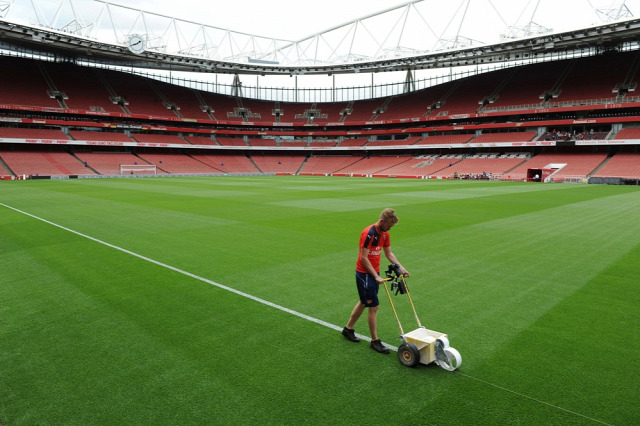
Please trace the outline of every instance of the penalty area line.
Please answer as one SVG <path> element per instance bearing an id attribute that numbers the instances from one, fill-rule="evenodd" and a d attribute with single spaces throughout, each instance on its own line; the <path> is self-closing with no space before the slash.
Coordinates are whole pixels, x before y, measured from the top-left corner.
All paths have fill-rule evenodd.
<path id="1" fill-rule="evenodd" d="M 115 245 L 58 224 L 37 216 L 0 202 L 0 206 L 4 207 L 29 217 L 105 246 L 145 261 L 194 279 L 268 306 L 337 331 L 342 331 L 341 327 L 266 300 L 192 273 Z M 455 370 L 455 374 L 477 381 L 484 384 L 519 396 L 536 402 L 594 422 L 607 425 L 607 423 L 558 406 L 524 394 L 509 389 L 463 373 Z M 384 343 L 389 349 L 397 352 L 398 347 Z M 360 338 L 366 341 L 371 341 L 370 337 L 358 334 Z"/>

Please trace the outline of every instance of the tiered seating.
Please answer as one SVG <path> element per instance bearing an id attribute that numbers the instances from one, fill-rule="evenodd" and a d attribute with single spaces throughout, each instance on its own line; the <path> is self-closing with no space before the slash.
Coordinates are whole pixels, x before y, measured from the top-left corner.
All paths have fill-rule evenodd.
<path id="1" fill-rule="evenodd" d="M 616 153 L 603 167 L 593 174 L 594 177 L 614 177 L 636 179 L 640 179 L 640 153 Z"/>
<path id="2" fill-rule="evenodd" d="M 160 91 L 168 103 L 173 104 L 178 108 L 177 112 L 181 117 L 202 120 L 209 120 L 210 118 L 206 112 L 204 112 L 200 106 L 200 102 L 193 89 L 188 88 L 162 82 L 158 81 L 154 81 L 153 84 L 158 91 Z"/>
<path id="3" fill-rule="evenodd" d="M 247 146 L 247 143 L 241 138 L 226 137 L 220 136 L 216 136 L 216 139 L 219 145 L 224 146 Z"/>
<path id="4" fill-rule="evenodd" d="M 379 172 L 381 173 L 395 176 L 400 175 L 408 175 L 417 176 L 416 170 L 412 167 L 420 163 L 420 161 L 413 158 L 413 157 L 406 155 L 402 156 L 396 156 L 395 159 L 394 164 L 389 167 Z"/>
<path id="5" fill-rule="evenodd" d="M 133 140 L 123 133 L 116 132 L 96 131 L 92 131 L 70 130 L 69 133 L 74 140 L 95 141 L 122 142 L 134 142 Z"/>
<path id="6" fill-rule="evenodd" d="M 277 146 L 276 140 L 271 138 L 249 138 L 249 145 L 254 146 L 258 146 L 273 147 Z"/>
<path id="7" fill-rule="evenodd" d="M 65 94 L 68 97 L 64 101 L 67 107 L 71 109 L 112 113 L 123 113 L 123 109 L 118 105 L 112 102 L 108 91 L 97 76 L 99 71 L 89 68 L 68 64 L 59 64 L 47 63 L 45 66 L 49 74 L 57 89 Z"/>
<path id="8" fill-rule="evenodd" d="M 29 139 L 40 139 L 63 140 L 67 140 L 69 139 L 65 133 L 60 130 L 48 129 L 23 128 L 13 127 L 0 127 L 0 138 Z"/>
<path id="9" fill-rule="evenodd" d="M 403 162 L 407 161 L 407 157 L 385 156 L 370 156 L 372 157 L 367 157 L 357 162 L 338 171 L 341 174 L 371 174 L 382 173 L 386 170 Z"/>
<path id="10" fill-rule="evenodd" d="M 425 176 L 441 176 L 448 175 L 448 173 L 441 173 L 450 169 L 462 160 L 462 155 L 442 155 L 444 156 L 428 157 L 426 158 L 427 163 L 422 166 L 421 172 Z"/>
<path id="11" fill-rule="evenodd" d="M 536 132 L 532 131 L 526 131 L 524 132 L 517 132 L 495 133 L 483 133 L 471 141 L 474 143 L 482 143 L 505 142 L 521 142 L 530 141 L 536 137 Z"/>
<path id="12" fill-rule="evenodd" d="M 608 131 L 602 131 L 596 132 L 592 131 L 582 132 L 560 131 L 559 132 L 555 130 L 545 132 L 539 139 L 540 140 L 550 141 L 553 140 L 565 141 L 570 140 L 599 140 L 606 139 L 609 133 Z"/>
<path id="13" fill-rule="evenodd" d="M 473 138 L 474 134 L 453 134 L 451 135 L 430 135 L 422 139 L 415 144 L 419 145 L 423 145 L 446 144 L 448 145 L 453 144 L 463 144 L 469 142 Z"/>
<path id="14" fill-rule="evenodd" d="M 322 122 L 337 123 L 342 120 L 342 116 L 341 112 L 348 106 L 348 102 L 338 102 L 336 103 L 317 103 L 315 106 L 316 109 L 320 111 L 321 115 L 326 115 L 326 118 L 318 117 L 313 122 Z"/>
<path id="15" fill-rule="evenodd" d="M 451 94 L 448 95 L 440 108 L 434 110 L 431 115 L 446 115 L 471 114 L 477 112 L 481 106 L 480 102 L 485 98 L 491 95 L 505 78 L 508 70 L 504 70 L 485 74 L 484 78 L 473 78 L 469 77 L 450 83 L 451 87 L 455 87 Z"/>
<path id="16" fill-rule="evenodd" d="M 197 160 L 225 173 L 257 173 L 259 172 L 255 166 L 247 156 L 240 154 L 195 154 L 191 156 Z"/>
<path id="17" fill-rule="evenodd" d="M 543 153 L 535 156 L 525 163 L 510 171 L 502 177 L 511 180 L 523 180 L 527 178 L 527 169 L 540 169 L 545 168 L 551 164 L 567 164 L 563 168 L 552 176 L 553 181 L 561 181 L 566 178 L 582 178 L 586 177 L 596 169 L 606 158 L 608 154 L 594 153 L 574 153 L 570 154 L 552 153 Z"/>
<path id="18" fill-rule="evenodd" d="M 497 93 L 498 97 L 484 108 L 482 112 L 488 112 L 516 106 L 525 107 L 529 107 L 541 105 L 542 101 L 540 97 L 544 92 L 551 89 L 560 75 L 562 69 L 560 64 L 567 62 L 555 62 L 553 63 L 543 63 L 530 65 L 526 68 L 514 68 L 510 78 L 506 82 L 504 87 Z"/>
<path id="19" fill-rule="evenodd" d="M 282 147 L 306 147 L 308 142 L 304 141 L 298 141 L 300 140 L 295 141 L 285 140 L 281 140 L 279 146 Z"/>
<path id="20" fill-rule="evenodd" d="M 100 70 L 101 75 L 104 77 L 117 96 L 124 98 L 129 104 L 125 106 L 132 114 L 151 115 L 162 117 L 177 117 L 175 113 L 164 105 L 162 100 L 158 94 L 154 89 L 154 84 L 153 80 L 121 72 L 106 70 Z"/>
<path id="21" fill-rule="evenodd" d="M 281 114 L 280 117 L 280 122 L 291 123 L 306 123 L 309 119 L 301 117 L 296 118 L 296 114 L 300 116 L 304 115 L 305 111 L 312 109 L 312 105 L 309 103 L 299 103 L 281 102 L 280 105 Z"/>
<path id="22" fill-rule="evenodd" d="M 458 176 L 467 175 L 477 176 L 488 175 L 499 176 L 521 164 L 526 161 L 526 157 L 503 156 L 491 155 L 478 155 L 463 159 L 447 170 L 438 173 L 438 176 L 449 178 L 453 178 L 456 172 Z"/>
<path id="23" fill-rule="evenodd" d="M 441 170 L 450 168 L 456 163 L 460 161 L 460 158 L 453 158 L 449 156 L 441 156 L 435 155 L 432 156 L 405 157 L 407 160 L 385 170 L 381 173 L 393 176 L 406 176 L 425 177 L 436 176 Z"/>
<path id="24" fill-rule="evenodd" d="M 120 175 L 120 165 L 137 165 L 147 164 L 141 158 L 129 153 L 91 153 L 82 152 L 75 154 L 79 159 L 87 164 L 86 165 L 102 175 Z M 152 173 L 147 171 L 143 171 L 135 174 Z M 162 173 L 162 170 L 157 170 L 158 175 Z"/>
<path id="25" fill-rule="evenodd" d="M 640 139 L 640 127 L 627 127 L 629 128 L 624 128 L 620 130 L 617 134 L 614 139 Z"/>
<path id="26" fill-rule="evenodd" d="M 205 103 L 205 105 L 212 109 L 212 114 L 216 120 L 223 121 L 238 122 L 242 122 L 243 118 L 240 116 L 235 114 L 235 109 L 238 108 L 238 100 L 234 97 L 211 93 L 208 92 L 198 91 L 198 93 Z"/>
<path id="27" fill-rule="evenodd" d="M 9 152 L 0 152 L 0 156 L 15 175 L 53 176 L 64 175 L 83 175 L 94 174 L 91 170 L 85 167 L 78 159 L 67 153 L 61 152 L 36 152 L 13 151 Z"/>
<path id="28" fill-rule="evenodd" d="M 137 154 L 141 159 L 148 163 L 156 165 L 157 170 L 161 170 L 171 174 L 203 174 L 220 173 L 220 171 L 211 166 L 189 156 L 180 154 L 146 154 Z"/>
<path id="29" fill-rule="evenodd" d="M 367 144 L 367 146 L 394 146 L 413 145 L 421 139 L 420 137 L 409 137 L 409 138 L 398 140 L 384 140 L 372 141 Z"/>
<path id="30" fill-rule="evenodd" d="M 305 155 L 281 155 L 259 154 L 252 154 L 251 159 L 260 171 L 264 173 L 296 173 L 300 168 L 305 159 Z"/>
<path id="31" fill-rule="evenodd" d="M 352 139 L 343 139 L 338 145 L 338 146 L 343 147 L 355 147 L 362 146 L 366 145 L 369 141 L 369 139 L 365 138 L 354 138 Z"/>
<path id="32" fill-rule="evenodd" d="M 335 141 L 323 140 L 314 140 L 309 143 L 310 148 L 311 147 L 334 147 L 336 146 L 338 142 L 334 140 Z"/>
<path id="33" fill-rule="evenodd" d="M 208 136 L 184 136 L 184 138 L 188 143 L 196 145 L 216 145 L 214 146 L 220 145 L 214 140 Z"/>
<path id="34" fill-rule="evenodd" d="M 301 170 L 301 174 L 330 174 L 338 171 L 364 158 L 360 156 L 312 156 L 307 159 Z"/>
<path id="35" fill-rule="evenodd" d="M 132 137 L 137 141 L 142 143 L 167 144 L 187 144 L 187 142 L 179 136 L 175 135 L 156 134 L 136 133 L 132 133 Z"/>
<path id="36" fill-rule="evenodd" d="M 377 118 L 384 120 L 398 120 L 410 118 L 419 118 L 426 115 L 429 111 L 429 108 L 435 100 L 430 102 L 427 97 L 424 96 L 426 90 L 421 90 L 423 91 L 414 92 L 410 94 L 402 95 L 392 98 L 388 105 L 386 110 Z"/>
<path id="37" fill-rule="evenodd" d="M 376 99 L 355 101 L 353 104 L 351 114 L 346 116 L 344 122 L 346 123 L 361 122 L 365 122 L 369 121 L 374 117 L 376 109 L 382 107 L 386 99 L 382 98 L 378 98 Z"/>
<path id="38" fill-rule="evenodd" d="M 243 106 L 252 116 L 248 117 L 247 120 L 253 122 L 262 122 L 271 123 L 277 121 L 273 111 L 275 107 L 275 103 L 272 101 L 268 101 L 244 98 L 242 101 Z"/>
<path id="39" fill-rule="evenodd" d="M 17 58 L 8 58 L 3 56 L 2 59 L 3 64 L 0 68 L 0 83 L 2 90 L 0 90 L 0 104 L 18 105 L 53 108 L 62 108 L 59 103 L 48 95 L 50 88 L 47 84 L 37 65 L 37 61 Z"/>
<path id="40" fill-rule="evenodd" d="M 637 52 L 624 54 L 606 54 L 572 61 L 574 65 L 561 86 L 561 94 L 551 102 L 565 102 L 570 101 L 575 102 L 584 100 L 605 99 L 610 99 L 614 98 L 618 95 L 612 92 L 617 83 L 622 83 L 630 69 L 630 64 L 633 63 L 633 55 L 637 55 Z"/>

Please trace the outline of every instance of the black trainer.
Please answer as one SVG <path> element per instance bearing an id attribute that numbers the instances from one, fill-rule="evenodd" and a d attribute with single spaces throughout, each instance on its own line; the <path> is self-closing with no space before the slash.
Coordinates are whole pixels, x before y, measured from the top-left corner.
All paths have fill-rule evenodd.
<path id="1" fill-rule="evenodd" d="M 372 349 L 376 350 L 377 352 L 385 354 L 389 354 L 390 352 L 388 348 L 383 345 L 380 339 L 376 340 L 372 340 L 370 345 Z"/>
<path id="2" fill-rule="evenodd" d="M 350 341 L 357 343 L 361 341 L 360 340 L 355 334 L 355 333 L 354 329 L 349 329 L 345 327 L 344 327 L 342 331 L 343 336 Z"/>

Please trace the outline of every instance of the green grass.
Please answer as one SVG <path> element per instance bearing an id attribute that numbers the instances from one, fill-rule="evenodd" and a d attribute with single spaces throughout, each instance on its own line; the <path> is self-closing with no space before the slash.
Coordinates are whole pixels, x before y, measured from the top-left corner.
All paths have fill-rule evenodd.
<path id="1" fill-rule="evenodd" d="M 224 177 L 212 178 L 114 179 L 6 182 L 0 184 L 0 204 L 0 222 L 0 423 L 6 425 L 57 424 L 521 424 L 633 424 L 638 422 L 640 330 L 640 187 L 309 177 Z M 395 351 L 386 357 L 368 349 L 368 343 L 350 344 L 334 329 L 210 284 L 215 282 L 341 328 L 357 298 L 353 276 L 359 231 L 376 220 L 383 207 L 395 207 L 401 222 L 390 232 L 394 252 L 411 273 L 409 284 L 422 324 L 445 333 L 464 359 L 460 369 L 451 373 L 432 365 L 409 369 L 397 362 Z M 399 345 L 397 324 L 382 293 L 378 332 L 389 345 Z M 405 332 L 416 327 L 405 298 L 395 298 Z M 360 334 L 368 335 L 364 317 L 356 327 Z"/>

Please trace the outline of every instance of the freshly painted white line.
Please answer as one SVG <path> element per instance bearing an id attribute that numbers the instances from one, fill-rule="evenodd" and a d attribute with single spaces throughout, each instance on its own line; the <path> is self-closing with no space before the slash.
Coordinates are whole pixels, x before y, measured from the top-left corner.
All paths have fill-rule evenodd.
<path id="1" fill-rule="evenodd" d="M 342 331 L 341 327 L 296 311 L 271 302 L 205 278 L 181 269 L 150 258 L 71 229 L 34 215 L 5 204 L 0 203 L 0 205 L 19 213 L 66 231 L 114 249 L 146 261 L 192 278 L 271 307 L 337 331 Z M 462 376 L 539 403 L 598 423 L 607 425 L 607 423 L 549 403 L 538 399 L 468 375 L 455 370 L 454 373 Z M 388 348 L 397 352 L 399 348 L 385 343 Z M 370 337 L 358 334 L 361 339 L 370 342 Z"/>
<path id="2" fill-rule="evenodd" d="M 19 213 L 87 239 L 122 252 L 135 257 L 192 278 L 255 301 L 274 308 L 338 331 L 342 331 L 341 327 L 296 311 L 255 296 L 189 272 L 184 270 L 153 259 L 129 250 L 82 233 L 13 207 L 2 203 L 0 205 Z M 371 341 L 368 337 L 359 335 L 362 339 Z M 388 348 L 394 349 L 393 345 Z M 396 352 L 398 347 L 395 347 Z"/>

